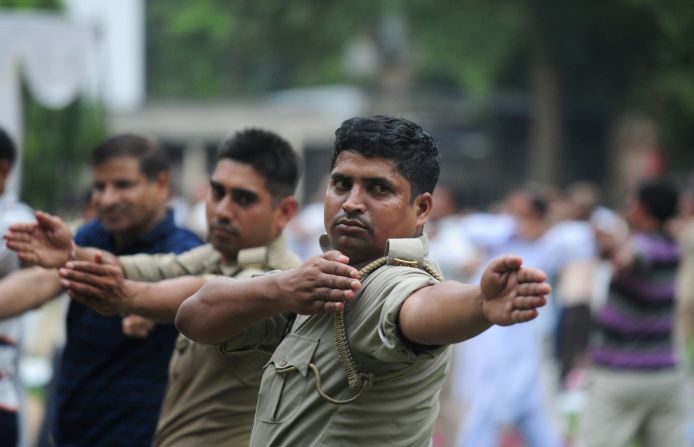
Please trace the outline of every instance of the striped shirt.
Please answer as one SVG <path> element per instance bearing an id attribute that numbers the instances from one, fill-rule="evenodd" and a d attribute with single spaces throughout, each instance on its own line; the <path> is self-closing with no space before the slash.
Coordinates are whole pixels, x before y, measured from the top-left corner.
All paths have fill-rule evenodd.
<path id="1" fill-rule="evenodd" d="M 67 339 L 59 371 L 56 397 L 52 411 L 52 433 L 57 446 L 150 446 L 158 418 L 167 380 L 168 364 L 177 334 L 173 324 L 159 324 L 145 339 L 127 338 L 122 331 L 121 316 L 105 317 L 84 305 L 71 300 L 67 318 Z M 77 245 L 96 247 L 120 254 L 184 252 L 202 243 L 192 232 L 175 226 L 172 213 L 170 211 L 164 220 L 134 244 L 124 249 L 116 250 L 112 234 L 96 221 L 85 224 L 74 237 Z"/>
<path id="2" fill-rule="evenodd" d="M 636 254 L 636 263 L 631 269 L 618 272 L 612 279 L 606 304 L 596 315 L 592 354 L 593 364 L 614 369 L 651 370 L 673 368 L 676 363 L 675 350 L 673 340 L 675 285 L 675 278 L 680 255 L 676 242 L 662 233 L 636 233 L 630 240 L 632 247 Z"/>

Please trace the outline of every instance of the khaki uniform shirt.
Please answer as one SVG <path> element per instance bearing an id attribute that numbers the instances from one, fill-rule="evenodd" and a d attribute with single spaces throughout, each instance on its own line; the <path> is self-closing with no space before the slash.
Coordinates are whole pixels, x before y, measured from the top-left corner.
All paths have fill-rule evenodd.
<path id="1" fill-rule="evenodd" d="M 323 399 L 316 391 L 316 378 L 309 364 L 313 363 L 320 371 L 321 385 L 326 394 L 336 399 L 347 399 L 356 393 L 348 387 L 347 379 L 335 349 L 333 315 L 299 316 L 290 333 L 277 348 L 266 366 L 261 385 L 251 443 L 254 447 L 283 446 L 429 446 L 438 408 L 439 393 L 450 365 L 451 351 L 448 345 L 429 349 L 413 346 L 401 337 L 397 326 L 400 308 L 405 299 L 420 288 L 435 284 L 436 280 L 419 268 L 385 265 L 365 278 L 355 300 L 349 303 L 345 311 L 345 324 L 350 347 L 360 372 L 374 374 L 374 383 L 360 398 L 349 404 L 338 406 Z M 388 256 L 421 261 L 428 251 L 426 237 L 415 239 L 390 240 Z M 289 366 L 296 367 L 294 371 L 282 373 Z"/>
<path id="2" fill-rule="evenodd" d="M 169 368 L 168 384 L 154 440 L 154 446 L 248 446 L 262 371 L 280 338 L 262 341 L 245 350 L 235 350 L 230 358 L 221 355 L 217 346 L 197 344 L 179 334 Z M 286 249 L 284 239 L 280 237 L 267 246 L 239 251 L 237 263 L 223 265 L 220 254 L 208 244 L 179 255 L 132 256 L 120 258 L 127 278 L 153 281 L 185 275 L 220 274 L 231 277 L 247 277 L 270 270 L 291 268 L 300 264 L 299 259 Z M 286 325 L 286 318 L 280 315 L 272 319 L 262 321 L 256 324 L 269 332 L 281 333 Z"/>

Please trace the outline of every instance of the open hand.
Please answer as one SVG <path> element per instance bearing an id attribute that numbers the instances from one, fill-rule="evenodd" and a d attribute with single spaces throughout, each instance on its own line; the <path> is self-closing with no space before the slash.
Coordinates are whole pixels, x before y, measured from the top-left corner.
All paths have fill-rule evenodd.
<path id="1" fill-rule="evenodd" d="M 483 296 L 483 311 L 485 316 L 490 322 L 503 326 L 529 321 L 538 316 L 537 308 L 545 305 L 547 301 L 546 297 L 551 291 L 551 287 L 546 282 L 546 274 L 538 269 L 521 267 L 522 260 L 519 256 L 507 255 L 493 259 L 483 273 L 480 284 Z"/>
<path id="2" fill-rule="evenodd" d="M 54 268 L 59 267 L 69 260 L 73 249 L 72 236 L 68 227 L 60 218 L 40 211 L 35 211 L 36 223 L 19 223 L 10 226 L 8 231 L 4 236 L 7 247 L 17 252 L 17 256 L 24 262 L 38 265 L 45 268 Z"/>
<path id="3" fill-rule="evenodd" d="M 120 265 L 110 260 L 102 258 L 101 255 L 95 255 L 94 261 L 70 261 L 59 271 L 62 286 L 67 289 L 70 296 L 77 301 L 91 307 L 100 314 L 108 316 L 127 313 L 134 293 L 129 287 L 129 283 L 125 278 Z"/>
<path id="4" fill-rule="evenodd" d="M 349 259 L 337 251 L 330 251 L 321 255 L 310 258 L 302 266 L 273 275 L 275 280 L 272 292 L 282 299 L 289 301 L 289 311 L 301 314 L 313 314 L 325 312 L 336 312 L 344 309 L 344 302 L 354 298 L 355 291 L 361 287 L 358 270 L 348 265 Z"/>

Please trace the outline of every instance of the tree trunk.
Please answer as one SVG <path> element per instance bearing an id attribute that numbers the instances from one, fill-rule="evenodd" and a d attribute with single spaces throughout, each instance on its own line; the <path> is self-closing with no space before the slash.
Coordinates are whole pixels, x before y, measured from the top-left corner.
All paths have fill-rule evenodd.
<path id="1" fill-rule="evenodd" d="M 562 129 L 563 124 L 561 100 L 561 89 L 559 76 L 557 68 L 552 59 L 544 29 L 543 0 L 529 0 L 529 15 L 528 23 L 531 46 L 531 58 L 530 75 L 534 99 L 531 111 L 531 122 L 529 136 L 529 167 L 528 172 L 531 179 L 539 182 L 555 184 L 560 179 L 561 171 L 563 134 Z"/>

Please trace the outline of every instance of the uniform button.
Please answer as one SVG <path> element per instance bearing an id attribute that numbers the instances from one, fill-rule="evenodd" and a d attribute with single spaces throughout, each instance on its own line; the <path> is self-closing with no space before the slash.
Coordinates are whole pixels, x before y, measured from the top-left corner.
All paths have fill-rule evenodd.
<path id="1" fill-rule="evenodd" d="M 279 364 L 279 367 L 285 367 L 287 364 L 287 360 L 285 359 L 283 360 L 281 360 Z"/>

